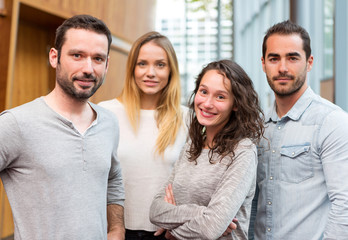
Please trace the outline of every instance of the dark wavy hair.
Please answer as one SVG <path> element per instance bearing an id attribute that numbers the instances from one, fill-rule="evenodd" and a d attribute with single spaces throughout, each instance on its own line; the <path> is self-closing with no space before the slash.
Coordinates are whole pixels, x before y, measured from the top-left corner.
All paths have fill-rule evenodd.
<path id="1" fill-rule="evenodd" d="M 263 135 L 264 131 L 264 115 L 259 104 L 258 96 L 255 90 L 254 90 L 252 81 L 243 69 L 235 62 L 228 60 L 221 60 L 210 63 L 202 69 L 195 82 L 195 88 L 189 100 L 189 104 L 191 115 L 191 122 L 189 130 L 189 135 L 191 142 L 190 148 L 188 149 L 189 161 L 196 161 L 204 147 L 204 137 L 202 133 L 203 127 L 198 121 L 194 109 L 194 99 L 198 91 L 203 76 L 210 70 L 216 70 L 223 75 L 231 82 L 231 91 L 234 98 L 234 105 L 237 109 L 237 111 L 232 111 L 229 120 L 219 133 L 213 139 L 213 146 L 210 146 L 209 156 L 209 160 L 212 164 L 212 157 L 214 152 L 221 156 L 221 160 L 228 155 L 232 153 L 231 164 L 234 157 L 234 151 L 239 142 L 243 139 L 248 138 L 256 144 L 257 144 Z"/>

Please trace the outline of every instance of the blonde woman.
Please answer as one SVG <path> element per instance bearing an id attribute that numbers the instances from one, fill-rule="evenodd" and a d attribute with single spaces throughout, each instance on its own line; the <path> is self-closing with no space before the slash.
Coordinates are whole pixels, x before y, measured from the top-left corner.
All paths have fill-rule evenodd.
<path id="1" fill-rule="evenodd" d="M 118 157 L 121 163 L 125 187 L 126 198 L 125 203 L 125 217 L 126 239 L 164 239 L 163 235 L 155 237 L 154 233 L 158 228 L 149 222 L 149 209 L 154 196 L 170 174 L 173 164 L 178 158 L 186 139 L 187 131 L 184 119 L 188 109 L 180 105 L 180 78 L 176 54 L 168 38 L 156 32 L 148 32 L 135 41 L 130 52 L 127 63 L 127 69 L 124 89 L 118 98 L 99 103 L 104 107 L 115 113 L 119 120 L 120 132 L 120 138 L 118 150 Z"/>

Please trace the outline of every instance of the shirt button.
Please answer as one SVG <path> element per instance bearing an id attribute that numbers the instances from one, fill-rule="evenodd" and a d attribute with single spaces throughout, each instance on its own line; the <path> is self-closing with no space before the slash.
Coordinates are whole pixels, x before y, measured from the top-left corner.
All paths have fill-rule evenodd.
<path id="1" fill-rule="evenodd" d="M 267 231 L 270 232 L 271 230 L 271 228 L 267 228 Z"/>
<path id="2" fill-rule="evenodd" d="M 269 200 L 268 205 L 271 205 L 273 203 L 270 201 Z"/>
<path id="3" fill-rule="evenodd" d="M 296 155 L 294 154 L 296 153 L 292 152 L 292 156 Z"/>
<path id="4" fill-rule="evenodd" d="M 275 153 L 275 150 L 272 150 L 272 153 Z"/>
<path id="5" fill-rule="evenodd" d="M 270 176 L 270 180 L 273 180 L 273 176 Z"/>
<path id="6" fill-rule="evenodd" d="M 281 128 L 279 125 L 278 127 L 279 131 Z"/>

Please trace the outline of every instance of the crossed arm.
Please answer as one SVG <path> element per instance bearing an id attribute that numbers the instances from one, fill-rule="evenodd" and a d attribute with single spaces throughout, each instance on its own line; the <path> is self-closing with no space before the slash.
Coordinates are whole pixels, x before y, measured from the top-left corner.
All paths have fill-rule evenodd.
<path id="1" fill-rule="evenodd" d="M 223 235 L 232 231 L 229 226 L 233 229 L 235 225 L 231 222 L 243 203 L 254 181 L 254 177 L 256 172 L 256 155 L 254 151 L 242 151 L 238 154 L 238 158 L 224 175 L 220 183 L 216 186 L 208 206 L 203 206 L 192 203 L 183 204 L 176 206 L 174 205 L 175 201 L 170 185 L 175 177 L 175 168 L 168 182 L 167 189 L 157 195 L 152 204 L 150 214 L 150 220 L 156 225 L 165 229 L 169 229 L 171 234 L 176 237 L 188 239 L 216 239 Z"/>
<path id="2" fill-rule="evenodd" d="M 176 206 L 176 205 L 171 183 L 165 188 L 165 194 L 164 199 L 166 202 Z M 234 230 L 238 227 L 237 226 L 236 223 L 238 222 L 237 218 L 234 218 L 232 222 L 230 223 L 225 231 L 222 235 L 223 236 L 225 236 L 229 234 Z M 166 231 L 165 238 L 169 240 L 176 240 L 176 239 L 169 231 L 162 228 L 160 228 L 157 232 L 156 230 L 155 236 L 159 236 L 160 235 L 165 231 Z"/>

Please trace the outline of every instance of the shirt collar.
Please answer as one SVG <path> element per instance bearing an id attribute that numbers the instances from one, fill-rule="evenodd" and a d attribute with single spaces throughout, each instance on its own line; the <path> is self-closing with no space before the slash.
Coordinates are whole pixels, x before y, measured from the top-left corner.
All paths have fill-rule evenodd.
<path id="1" fill-rule="evenodd" d="M 294 121 L 297 121 L 308 107 L 311 103 L 315 94 L 314 93 L 313 91 L 309 86 L 306 90 L 293 106 L 288 112 L 287 114 L 282 117 L 282 119 L 285 118 L 289 118 Z M 280 120 L 277 114 L 276 109 L 276 103 L 274 100 L 274 103 L 269 115 L 266 119 L 266 123 L 267 123 L 271 122 L 269 121 L 276 122 Z"/>
<path id="2" fill-rule="evenodd" d="M 92 123 L 91 126 L 93 126 L 97 124 L 98 123 L 99 115 L 100 115 L 98 110 L 97 109 L 94 104 L 88 101 L 88 103 L 92 109 L 96 114 L 96 118 L 95 119 Z"/>

